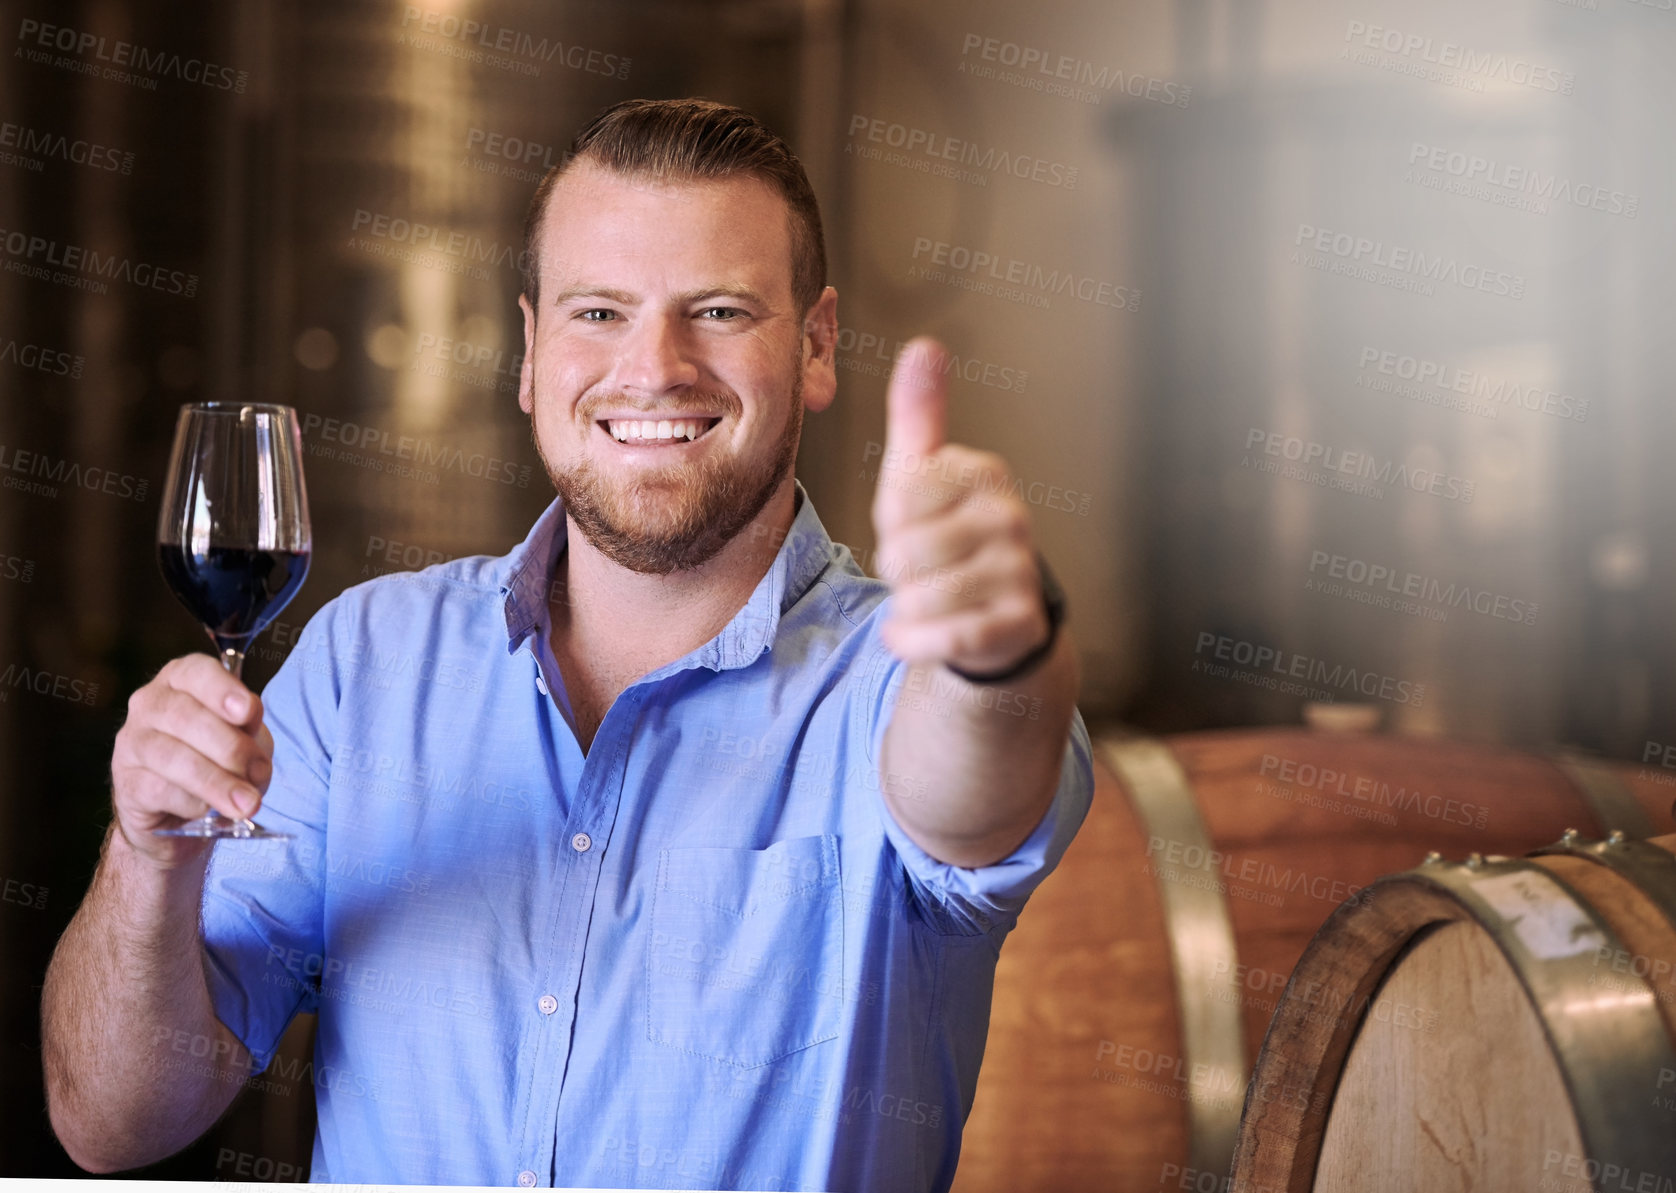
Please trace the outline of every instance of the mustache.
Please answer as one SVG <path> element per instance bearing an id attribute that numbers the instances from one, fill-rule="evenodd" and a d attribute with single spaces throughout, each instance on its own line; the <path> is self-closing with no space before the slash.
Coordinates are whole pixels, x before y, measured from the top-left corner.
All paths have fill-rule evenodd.
<path id="1" fill-rule="evenodd" d="M 676 403 L 653 401 L 632 398 L 620 393 L 605 393 L 583 399 L 577 406 L 578 417 L 590 423 L 596 420 L 599 410 L 606 408 L 629 411 L 670 419 L 706 415 L 742 416 L 743 407 L 738 395 L 730 389 L 719 388 L 713 390 L 695 391 Z"/>

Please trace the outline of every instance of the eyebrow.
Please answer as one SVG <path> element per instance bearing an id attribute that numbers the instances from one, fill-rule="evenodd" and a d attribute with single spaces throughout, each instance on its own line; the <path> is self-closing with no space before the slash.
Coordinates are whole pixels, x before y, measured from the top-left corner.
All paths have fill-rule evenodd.
<path id="1" fill-rule="evenodd" d="M 686 291 L 673 296 L 673 305 L 686 306 L 699 301 L 714 298 L 733 298 L 763 307 L 770 305 L 762 294 L 750 286 L 739 284 L 719 284 Z M 553 306 L 560 306 L 577 299 L 600 298 L 630 306 L 637 305 L 639 300 L 634 294 L 608 286 L 583 285 L 564 289 L 553 298 Z"/>
<path id="2" fill-rule="evenodd" d="M 603 286 L 578 286 L 567 288 L 559 292 L 553 299 L 553 306 L 559 306 L 579 298 L 602 298 L 631 306 L 635 301 L 634 296 L 625 291 Z"/>

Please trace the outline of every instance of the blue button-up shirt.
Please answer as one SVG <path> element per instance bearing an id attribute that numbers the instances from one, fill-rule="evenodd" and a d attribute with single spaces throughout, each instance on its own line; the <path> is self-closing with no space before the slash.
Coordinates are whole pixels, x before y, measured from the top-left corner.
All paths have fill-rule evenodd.
<path id="1" fill-rule="evenodd" d="M 263 695 L 276 746 L 274 776 L 259 820 L 297 840 L 216 844 L 201 914 L 209 987 L 217 1014 L 264 1067 L 296 1011 L 318 1013 L 315 1057 L 302 1071 L 318 1095 L 312 1181 L 866 1191 L 948 1189 L 983 1054 L 997 953 L 1030 892 L 1056 864 L 1086 814 L 1093 787 L 1088 733 L 1076 717 L 1050 811 L 1010 857 L 974 870 L 940 864 L 908 839 L 883 802 L 876 759 L 895 699 L 954 700 L 962 690 L 902 691 L 907 669 L 879 640 L 889 590 L 829 539 L 799 483 L 796 521 L 747 603 L 711 641 L 634 682 L 612 704 L 585 756 L 572 729 L 549 639 L 550 576 L 567 539 L 563 506 L 556 500 L 511 555 L 465 559 L 352 587 L 321 609 Z M 1017 693 L 980 689 L 998 718 L 1040 714 Z"/>

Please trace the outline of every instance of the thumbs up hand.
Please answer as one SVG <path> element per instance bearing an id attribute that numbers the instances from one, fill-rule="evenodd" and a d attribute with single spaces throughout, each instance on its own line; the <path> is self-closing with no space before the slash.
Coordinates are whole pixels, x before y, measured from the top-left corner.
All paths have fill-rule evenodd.
<path id="1" fill-rule="evenodd" d="M 873 509 L 878 573 L 892 586 L 891 614 L 881 631 L 885 646 L 906 662 L 945 663 L 978 675 L 1006 670 L 1048 639 L 1050 631 L 1029 517 L 1023 502 L 1012 494 L 1013 480 L 1002 456 L 946 442 L 947 405 L 946 350 L 934 339 L 919 337 L 907 344 L 896 362 L 887 392 L 886 433 Z"/>

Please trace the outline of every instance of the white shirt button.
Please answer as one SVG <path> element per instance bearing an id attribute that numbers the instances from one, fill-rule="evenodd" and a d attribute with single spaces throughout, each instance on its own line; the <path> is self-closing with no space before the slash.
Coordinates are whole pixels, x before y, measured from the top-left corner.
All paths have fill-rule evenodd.
<path id="1" fill-rule="evenodd" d="M 552 1015 L 557 1010 L 558 1004 L 557 999 L 551 995 L 543 995 L 538 1002 L 539 1011 L 544 1015 Z"/>
<path id="2" fill-rule="evenodd" d="M 591 839 L 588 834 L 579 832 L 574 835 L 571 842 L 574 850 L 578 852 L 586 852 L 591 846 Z"/>
<path id="3" fill-rule="evenodd" d="M 542 675 L 538 672 L 535 678 L 536 685 L 539 691 L 544 695 L 549 695 L 549 690 Z"/>
<path id="4" fill-rule="evenodd" d="M 527 1170 L 523 1170 L 518 1173 L 517 1178 L 517 1184 L 521 1187 L 527 1188 L 532 1187 L 536 1184 L 536 1175 L 533 1171 Z"/>

